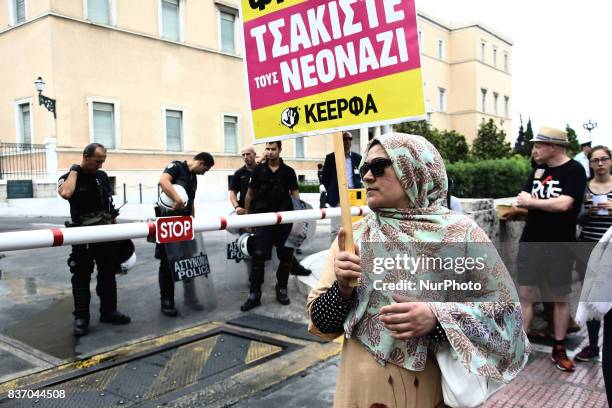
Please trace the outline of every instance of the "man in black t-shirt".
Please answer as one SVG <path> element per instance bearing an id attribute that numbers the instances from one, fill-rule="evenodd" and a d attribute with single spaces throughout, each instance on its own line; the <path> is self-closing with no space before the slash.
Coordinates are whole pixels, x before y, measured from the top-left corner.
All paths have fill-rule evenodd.
<path id="1" fill-rule="evenodd" d="M 247 145 L 242 149 L 241 154 L 244 161 L 245 165 L 234 172 L 229 189 L 229 193 L 230 201 L 235 210 L 237 215 L 241 215 L 246 214 L 245 205 L 245 200 L 252 172 L 257 167 L 256 158 L 256 153 L 253 145 Z"/>
<path id="2" fill-rule="evenodd" d="M 115 274 L 120 267 L 116 254 L 116 241 L 86 244 L 73 245 L 68 261 L 72 276 L 71 280 L 74 303 L 74 314 L 75 319 L 73 332 L 75 336 L 82 336 L 88 333 L 89 322 L 90 284 L 91 276 L 95 264 L 98 270 L 96 292 L 100 298 L 100 321 L 104 323 L 119 324 L 127 324 L 131 321 L 129 317 L 117 311 L 117 294 Z M 115 223 L 115 219 L 119 213 L 115 208 L 112 199 L 112 191 L 107 174 L 100 169 L 106 159 L 106 147 L 97 143 L 91 143 L 85 147 L 80 165 L 72 165 L 69 172 L 61 176 L 58 181 L 58 192 L 61 197 L 69 201 L 72 226 L 89 226 Z"/>
<path id="3" fill-rule="evenodd" d="M 555 344 L 553 348 L 552 358 L 558 368 L 563 371 L 574 371 L 574 364 L 567 356 L 564 343 L 570 317 L 570 308 L 568 295 L 571 291 L 571 279 L 574 259 L 571 255 L 571 243 L 576 241 L 576 227 L 577 217 L 581 207 L 586 183 L 585 173 L 581 165 L 567 156 L 566 148 L 569 144 L 566 131 L 543 127 L 532 140 L 534 144 L 532 154 L 538 165 L 532 172 L 522 191 L 517 197 L 516 206 L 528 210 L 526 224 L 519 242 L 518 266 L 521 304 L 523 312 L 525 331 L 528 331 L 533 314 L 534 287 L 538 287 L 546 293 L 550 292 L 554 301 L 554 323 Z"/>
<path id="4" fill-rule="evenodd" d="M 197 187 L 197 175 L 202 175 L 214 166 L 214 159 L 208 152 L 201 152 L 188 161 L 172 161 L 164 170 L 160 178 L 159 185 L 162 191 L 174 201 L 173 211 L 165 216 L 175 215 L 195 216 L 195 198 Z M 169 317 L 178 317 L 178 311 L 175 307 L 174 298 L 174 280 L 170 268 L 164 244 L 156 244 L 155 256 L 160 262 L 158 277 L 159 281 L 162 313 Z M 196 299 L 192 282 L 187 282 L 185 286 L 185 303 L 194 309 L 199 310 L 203 308 Z M 174 188 L 175 183 L 185 188 L 188 198 L 186 205 Z M 191 294 L 188 299 L 188 292 Z"/>
<path id="5" fill-rule="evenodd" d="M 230 183 L 229 190 L 229 195 L 230 201 L 235 210 L 237 215 L 242 215 L 246 214 L 245 205 L 245 201 L 252 172 L 257 167 L 256 158 L 256 153 L 253 145 L 247 145 L 242 149 L 241 154 L 244 161 L 245 165 L 235 171 Z M 293 256 L 291 274 L 299 276 L 305 276 L 310 275 L 312 271 L 302 266 L 300 262 Z M 250 266 L 250 260 L 245 259 L 245 263 Z M 242 228 L 239 233 L 246 232 Z"/>
<path id="6" fill-rule="evenodd" d="M 299 200 L 299 193 L 297 179 L 295 171 L 284 163 L 280 156 L 282 145 L 280 141 L 266 144 L 266 161 L 258 165 L 253 171 L 247 192 L 245 203 L 247 213 L 259 213 L 288 211 L 293 210 L 292 196 Z M 292 267 L 293 255 L 293 249 L 285 246 L 285 242 L 291 231 L 292 224 L 281 224 L 273 226 L 255 227 L 255 245 L 252 258 L 252 267 L 250 279 L 250 293 L 248 299 L 241 307 L 241 311 L 246 311 L 260 305 L 261 293 L 261 286 L 264 280 L 265 260 L 270 258 L 272 246 L 276 246 L 279 263 L 277 272 L 276 296 L 279 303 L 287 306 L 290 302 L 287 291 L 288 278 Z"/>

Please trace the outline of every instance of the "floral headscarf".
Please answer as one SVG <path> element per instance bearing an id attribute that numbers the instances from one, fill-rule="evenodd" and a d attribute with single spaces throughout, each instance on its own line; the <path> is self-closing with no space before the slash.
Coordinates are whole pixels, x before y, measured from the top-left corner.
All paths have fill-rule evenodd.
<path id="1" fill-rule="evenodd" d="M 409 200 L 409 208 L 376 208 L 356 225 L 355 239 L 360 244 L 363 276 L 356 291 L 356 302 L 345 322 L 345 336 L 357 338 L 381 364 L 392 363 L 414 371 L 424 370 L 430 344 L 426 337 L 412 338 L 406 341 L 393 339 L 380 321 L 380 308 L 395 302 L 391 295 L 398 294 L 428 302 L 447 335 L 449 342 L 467 368 L 474 373 L 506 382 L 511 380 L 525 365 L 530 348 L 523 327 L 522 315 L 515 288 L 504 265 L 485 232 L 466 216 L 452 212 L 443 206 L 447 192 L 447 178 L 443 160 L 435 148 L 424 137 L 395 133 L 376 137 L 370 143 L 367 150 L 378 142 L 383 147 L 392 162 L 393 169 Z M 431 291 L 415 290 L 387 291 L 374 289 L 374 281 L 396 282 L 408 276 L 405 270 L 390 269 L 376 274 L 370 269 L 374 257 L 379 256 L 380 250 L 396 253 L 418 254 L 435 257 L 449 252 L 449 248 L 459 248 L 465 256 L 487 253 L 484 271 L 467 271 L 461 278 L 465 280 L 472 279 L 485 283 L 482 291 L 462 296 L 459 302 L 452 295 Z M 422 278 L 431 277 L 437 272 L 422 267 L 413 277 Z M 495 301 L 489 301 L 493 293 Z"/>

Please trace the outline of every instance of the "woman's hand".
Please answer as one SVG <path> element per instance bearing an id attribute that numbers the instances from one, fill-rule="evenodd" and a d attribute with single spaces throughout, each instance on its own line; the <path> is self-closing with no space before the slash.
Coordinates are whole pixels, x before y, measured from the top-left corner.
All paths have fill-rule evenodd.
<path id="1" fill-rule="evenodd" d="M 345 251 L 345 244 L 346 234 L 343 228 L 340 228 L 338 235 L 338 241 L 339 251 L 334 260 L 334 270 L 341 294 L 344 299 L 349 299 L 354 289 L 355 288 L 350 284 L 361 277 L 361 267 L 360 262 L 359 249 L 357 245 L 355 245 L 356 254 Z"/>
<path id="2" fill-rule="evenodd" d="M 436 317 L 428 304 L 424 302 L 416 302 L 412 299 L 404 296 L 397 295 L 393 295 L 393 298 L 397 303 L 382 307 L 380 310 L 382 324 L 391 332 L 392 337 L 399 340 L 406 340 L 410 338 L 424 336 L 430 333 L 435 328 L 437 321 Z"/>
<path id="3" fill-rule="evenodd" d="M 612 201 L 611 199 L 607 199 L 609 200 L 603 203 L 598 203 L 596 207 L 598 209 L 607 209 L 608 211 L 612 210 Z"/>

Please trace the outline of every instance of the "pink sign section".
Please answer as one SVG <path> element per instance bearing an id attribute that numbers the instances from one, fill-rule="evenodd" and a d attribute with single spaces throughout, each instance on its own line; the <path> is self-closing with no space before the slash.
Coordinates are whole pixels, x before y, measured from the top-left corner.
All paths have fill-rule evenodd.
<path id="1" fill-rule="evenodd" d="M 410 0 L 344 0 L 324 1 L 310 0 L 247 22 L 244 26 L 244 34 L 251 105 L 253 110 L 295 99 L 313 95 L 370 80 L 418 68 L 420 64 L 414 2 Z"/>

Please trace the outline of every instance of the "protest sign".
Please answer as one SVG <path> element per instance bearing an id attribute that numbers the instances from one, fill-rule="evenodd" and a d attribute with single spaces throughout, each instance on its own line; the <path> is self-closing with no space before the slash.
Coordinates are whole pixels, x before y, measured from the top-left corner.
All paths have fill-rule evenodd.
<path id="1" fill-rule="evenodd" d="M 412 0 L 242 0 L 243 32 L 245 55 L 245 66 L 253 123 L 253 138 L 255 143 L 329 133 L 336 131 L 423 119 L 425 114 L 415 6 Z"/>

